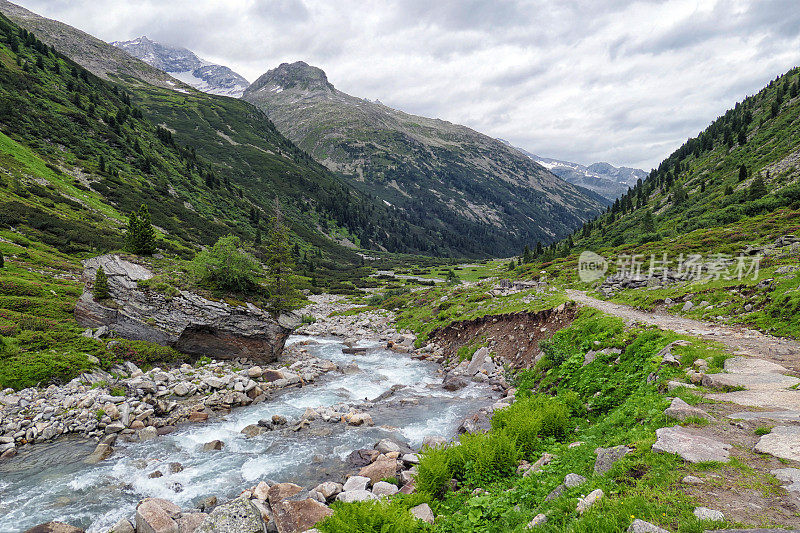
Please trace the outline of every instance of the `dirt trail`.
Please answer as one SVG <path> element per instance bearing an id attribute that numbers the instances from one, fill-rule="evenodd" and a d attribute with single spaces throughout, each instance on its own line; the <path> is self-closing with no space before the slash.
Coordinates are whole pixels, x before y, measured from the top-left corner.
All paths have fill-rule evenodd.
<path id="1" fill-rule="evenodd" d="M 689 334 L 719 342 L 727 346 L 737 355 L 757 357 L 780 364 L 792 371 L 800 373 L 800 342 L 780 338 L 742 327 L 729 326 L 671 315 L 642 311 L 626 305 L 616 304 L 588 296 L 585 292 L 568 289 L 566 294 L 576 302 L 596 308 L 608 314 L 622 318 L 627 322 L 636 322 L 653 325 L 683 334 Z"/>

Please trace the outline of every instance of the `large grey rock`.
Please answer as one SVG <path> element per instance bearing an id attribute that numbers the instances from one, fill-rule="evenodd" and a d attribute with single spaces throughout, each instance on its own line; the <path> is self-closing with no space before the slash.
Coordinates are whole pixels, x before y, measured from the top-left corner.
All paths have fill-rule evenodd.
<path id="1" fill-rule="evenodd" d="M 359 501 L 374 500 L 378 498 L 373 493 L 368 490 L 357 489 L 343 492 L 337 495 L 336 500 L 346 503 L 350 503 Z"/>
<path id="2" fill-rule="evenodd" d="M 627 533 L 670 533 L 669 531 L 659 527 L 655 525 L 640 519 L 635 519 L 627 530 Z"/>
<path id="3" fill-rule="evenodd" d="M 755 451 L 772 455 L 784 459 L 796 461 L 800 461 L 800 426 L 777 426 L 772 429 L 770 433 L 761 437 L 755 447 Z"/>
<path id="4" fill-rule="evenodd" d="M 770 471 L 777 479 L 783 483 L 787 491 L 796 492 L 800 492 L 800 469 L 794 468 L 783 468 Z"/>
<path id="5" fill-rule="evenodd" d="M 60 522 L 50 522 L 38 525 L 25 531 L 25 533 L 84 533 L 83 529 Z"/>
<path id="6" fill-rule="evenodd" d="M 431 508 L 427 503 L 423 503 L 408 510 L 416 518 L 430 524 L 434 524 L 434 516 Z"/>
<path id="7" fill-rule="evenodd" d="M 75 317 L 80 325 L 92 327 L 107 326 L 119 336 L 131 339 L 148 341 L 171 346 L 185 353 L 227 359 L 241 357 L 268 362 L 275 360 L 283 348 L 287 337 L 298 323 L 296 319 L 287 315 L 277 321 L 268 313 L 252 305 L 236 306 L 220 301 L 213 301 L 183 290 L 176 297 L 168 297 L 156 291 L 139 290 L 138 282 L 152 278 L 154 274 L 147 268 L 115 254 L 110 254 L 84 260 L 83 280 L 88 286 L 76 304 Z M 109 287 L 113 306 L 107 306 L 95 300 L 90 289 L 97 270 L 101 265 L 109 278 Z"/>
<path id="8" fill-rule="evenodd" d="M 676 397 L 672 401 L 671 405 L 663 412 L 667 416 L 679 420 L 686 420 L 687 418 L 694 417 L 710 420 L 714 420 L 714 418 L 702 409 L 689 404 L 680 398 Z"/>
<path id="9" fill-rule="evenodd" d="M 467 368 L 467 375 L 471 377 L 478 373 L 489 355 L 489 351 L 487 347 L 482 347 L 477 349 L 474 353 L 472 358 Z"/>
<path id="10" fill-rule="evenodd" d="M 673 427 L 661 428 L 656 431 L 657 439 L 652 448 L 653 452 L 673 453 L 677 454 L 687 461 L 694 463 L 705 461 L 729 462 L 729 455 L 730 445 L 705 436 L 696 434 L 680 426 Z"/>
<path id="11" fill-rule="evenodd" d="M 581 485 L 587 481 L 586 477 L 573 473 L 571 473 L 566 475 L 564 479 L 564 485 L 568 488 L 572 488 Z"/>
<path id="12" fill-rule="evenodd" d="M 344 491 L 365 490 L 367 486 L 370 482 L 370 478 L 363 476 L 352 476 L 345 482 L 342 490 Z"/>
<path id="13" fill-rule="evenodd" d="M 378 457 L 375 462 L 362 468 L 359 473 L 359 476 L 363 476 L 369 478 L 372 484 L 376 483 L 380 480 L 396 476 L 398 464 L 397 460 L 382 455 Z"/>
<path id="14" fill-rule="evenodd" d="M 603 474 L 612 468 L 615 463 L 631 451 L 628 447 L 621 445 L 616 447 L 604 448 L 600 447 L 595 449 L 597 457 L 594 467 L 594 472 L 597 474 Z"/>
<path id="15" fill-rule="evenodd" d="M 259 510 L 246 497 L 240 497 L 215 508 L 195 531 L 195 533 L 266 533 L 266 529 Z"/>
<path id="16" fill-rule="evenodd" d="M 720 522 L 725 520 L 724 514 L 722 512 L 704 507 L 698 507 L 694 509 L 693 513 L 697 518 L 698 520 L 705 521 L 720 521 Z"/>
<path id="17" fill-rule="evenodd" d="M 389 496 L 396 494 L 399 490 L 397 486 L 393 484 L 384 481 L 380 481 L 375 483 L 372 489 L 373 494 L 378 497 Z"/>

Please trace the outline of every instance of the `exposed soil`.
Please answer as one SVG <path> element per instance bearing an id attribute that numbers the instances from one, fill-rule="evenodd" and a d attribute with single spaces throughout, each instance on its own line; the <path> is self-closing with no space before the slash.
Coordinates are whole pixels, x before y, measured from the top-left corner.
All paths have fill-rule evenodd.
<path id="1" fill-rule="evenodd" d="M 550 337 L 557 331 L 570 325 L 574 319 L 577 307 L 573 305 L 563 305 L 554 309 L 535 312 L 523 312 L 485 316 L 480 318 L 455 323 L 433 331 L 428 337 L 442 347 L 445 355 L 451 358 L 455 357 L 460 347 L 472 344 L 479 340 L 485 340 L 490 349 L 503 361 L 516 368 L 528 368 L 539 349 L 539 342 Z"/>

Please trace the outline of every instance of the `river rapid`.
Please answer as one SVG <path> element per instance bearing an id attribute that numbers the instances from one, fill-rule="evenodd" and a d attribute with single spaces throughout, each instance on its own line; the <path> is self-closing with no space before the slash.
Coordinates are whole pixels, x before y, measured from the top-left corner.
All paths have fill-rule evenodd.
<path id="1" fill-rule="evenodd" d="M 332 372 L 309 385 L 284 391 L 266 402 L 236 409 L 229 414 L 202 424 L 185 424 L 173 433 L 142 443 L 117 443 L 113 457 L 93 466 L 82 461 L 95 448 L 96 441 L 69 438 L 21 449 L 17 456 L 0 464 L 0 533 L 15 533 L 53 519 L 84 528 L 91 533 L 106 533 L 119 519 L 133 516 L 137 502 L 146 497 L 166 498 L 189 510 L 204 497 L 215 495 L 221 502 L 260 482 L 293 482 L 310 489 L 325 480 L 341 481 L 352 469 L 343 461 L 352 450 L 372 447 L 380 438 L 395 437 L 417 448 L 425 436 L 453 437 L 464 417 L 494 402 L 498 396 L 487 384 L 473 383 L 453 393 L 443 389 L 437 363 L 414 359 L 410 355 L 387 350 L 381 342 L 362 341 L 355 346 L 368 348 L 365 354 L 353 355 L 343 353 L 344 344 L 338 339 L 294 335 L 286 344 L 303 343 L 312 355 L 332 361 L 343 368 L 354 361 L 361 371 L 352 373 Z M 375 427 L 353 427 L 340 423 L 315 422 L 312 426 L 297 432 L 285 428 L 248 438 L 240 432 L 244 427 L 277 414 L 296 421 L 307 409 L 344 403 L 357 406 L 372 415 Z M 226 443 L 220 451 L 202 452 L 202 444 L 217 439 Z M 172 473 L 169 464 L 179 462 L 183 470 Z M 151 479 L 150 474 L 158 469 L 164 476 Z M 386 398 L 372 402 L 389 391 L 396 391 Z"/>

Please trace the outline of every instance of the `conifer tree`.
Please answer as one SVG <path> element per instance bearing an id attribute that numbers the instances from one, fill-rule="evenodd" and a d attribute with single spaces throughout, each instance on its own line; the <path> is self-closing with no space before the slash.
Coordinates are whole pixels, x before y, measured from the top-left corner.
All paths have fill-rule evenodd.
<path id="1" fill-rule="evenodd" d="M 760 174 L 757 174 L 753 180 L 750 186 L 749 191 L 749 196 L 751 200 L 755 200 L 761 198 L 767 194 L 767 189 L 764 181 Z"/>
<path id="2" fill-rule="evenodd" d="M 4 258 L 2 252 L 0 252 L 0 268 L 3 268 L 4 266 Z"/>
<path id="3" fill-rule="evenodd" d="M 93 291 L 95 299 L 101 300 L 106 299 L 110 297 L 108 279 L 106 274 L 101 266 L 97 270 L 94 282 L 94 286 Z"/>
<path id="4" fill-rule="evenodd" d="M 135 211 L 130 214 L 124 240 L 124 249 L 131 253 L 137 253 L 136 246 L 137 237 L 139 229 L 139 222 L 137 213 Z"/>
<path id="5" fill-rule="evenodd" d="M 269 233 L 267 267 L 271 297 L 270 305 L 273 311 L 277 313 L 288 311 L 295 308 L 301 299 L 301 295 L 294 285 L 293 272 L 295 265 L 292 252 L 292 248 L 289 242 L 288 231 L 284 223 L 279 202 L 276 198 L 275 213 Z"/>
<path id="6" fill-rule="evenodd" d="M 125 248 L 128 252 L 139 255 L 152 255 L 156 250 L 156 234 L 151 222 L 149 211 L 146 205 L 142 204 L 138 212 L 133 212 L 129 217 L 128 225 L 125 237 Z"/>
<path id="7" fill-rule="evenodd" d="M 739 168 L 739 174 L 738 172 L 739 181 L 743 181 L 747 178 L 748 172 L 746 167 L 743 163 Z"/>
<path id="8" fill-rule="evenodd" d="M 651 233 L 655 232 L 655 224 L 651 210 L 647 209 L 644 213 L 642 220 L 642 229 L 644 233 Z"/>

